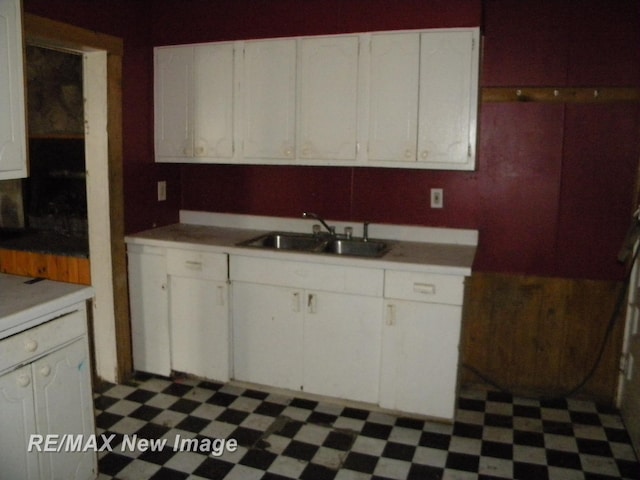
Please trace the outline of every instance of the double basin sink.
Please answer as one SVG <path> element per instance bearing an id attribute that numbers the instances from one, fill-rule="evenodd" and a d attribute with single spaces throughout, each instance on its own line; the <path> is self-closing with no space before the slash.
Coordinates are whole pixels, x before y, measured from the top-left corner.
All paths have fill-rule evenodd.
<path id="1" fill-rule="evenodd" d="M 389 251 L 389 245 L 379 240 L 365 240 L 361 238 L 344 238 L 332 235 L 323 235 L 288 232 L 271 232 L 237 244 L 242 246 L 270 249 L 311 253 L 322 253 L 338 255 L 364 257 L 377 258 L 382 256 Z"/>

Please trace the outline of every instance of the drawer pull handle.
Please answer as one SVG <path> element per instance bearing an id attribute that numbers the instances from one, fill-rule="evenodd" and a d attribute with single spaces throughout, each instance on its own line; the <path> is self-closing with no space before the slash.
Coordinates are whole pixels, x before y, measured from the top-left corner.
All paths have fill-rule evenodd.
<path id="1" fill-rule="evenodd" d="M 24 347 L 27 352 L 34 352 L 37 350 L 38 346 L 38 345 L 37 341 L 33 340 L 29 340 L 25 342 Z"/>
<path id="2" fill-rule="evenodd" d="M 434 295 L 436 292 L 436 287 L 434 284 L 414 283 L 413 290 L 417 293 L 421 293 L 429 295 Z"/>
<path id="3" fill-rule="evenodd" d="M 202 262 L 192 261 L 185 261 L 185 266 L 190 269 L 195 270 L 202 270 Z"/>

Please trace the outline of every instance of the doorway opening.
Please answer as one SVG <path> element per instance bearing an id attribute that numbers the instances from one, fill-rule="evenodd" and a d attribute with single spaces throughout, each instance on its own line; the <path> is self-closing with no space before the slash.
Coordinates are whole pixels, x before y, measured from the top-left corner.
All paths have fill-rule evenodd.
<path id="1" fill-rule="evenodd" d="M 25 43 L 82 56 L 82 65 L 84 112 L 83 132 L 84 136 L 89 255 L 91 259 L 91 283 L 95 293 L 92 309 L 91 331 L 95 355 L 95 368 L 98 379 L 113 382 L 123 381 L 132 372 L 131 348 L 124 237 L 122 178 L 122 101 L 121 80 L 123 45 L 121 39 L 33 15 L 24 14 Z"/>

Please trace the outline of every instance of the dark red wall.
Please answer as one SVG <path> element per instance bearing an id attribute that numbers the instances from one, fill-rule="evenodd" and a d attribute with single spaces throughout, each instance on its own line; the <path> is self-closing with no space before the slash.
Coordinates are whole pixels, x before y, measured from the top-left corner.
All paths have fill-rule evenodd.
<path id="1" fill-rule="evenodd" d="M 640 154 L 640 107 L 635 104 L 605 105 L 558 105 L 523 103 L 481 104 L 478 167 L 475 173 L 357 168 L 184 165 L 153 165 L 151 45 L 188 43 L 231 39 L 413 28 L 482 25 L 484 37 L 482 86 L 640 86 L 640 15 L 637 1 L 479 0 L 205 0 L 108 1 L 76 2 L 57 0 L 23 0 L 27 11 L 125 38 L 124 78 L 125 218 L 128 233 L 177 220 L 178 208 L 298 217 L 303 210 L 315 210 L 333 219 L 469 228 L 481 231 L 475 270 L 600 279 L 619 279 L 624 270 L 614 261 L 632 212 L 634 183 Z M 445 209 L 428 209 L 429 188 L 444 187 Z M 169 203 L 155 203 L 155 181 L 168 180 Z"/>

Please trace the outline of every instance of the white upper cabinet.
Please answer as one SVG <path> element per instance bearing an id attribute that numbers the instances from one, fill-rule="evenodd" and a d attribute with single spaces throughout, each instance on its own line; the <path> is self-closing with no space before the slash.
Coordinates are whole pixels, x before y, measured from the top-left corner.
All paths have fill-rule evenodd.
<path id="1" fill-rule="evenodd" d="M 386 162 L 413 168 L 472 170 L 475 165 L 475 154 L 478 76 L 478 29 L 464 29 L 414 33 L 384 33 L 371 35 L 370 49 L 369 134 L 368 160 L 384 166 Z"/>
<path id="2" fill-rule="evenodd" d="M 243 107 L 244 159 L 294 159 L 296 150 L 295 139 L 296 99 L 296 41 L 290 39 L 245 42 L 244 49 L 243 78 L 244 82 L 243 95 Z"/>
<path id="3" fill-rule="evenodd" d="M 427 169 L 474 170 L 475 164 L 479 53 L 479 28 L 459 28 L 257 40 L 156 48 L 155 98 L 156 161 L 274 164 L 369 166 Z"/>
<path id="4" fill-rule="evenodd" d="M 217 43 L 194 46 L 162 47 L 155 50 L 155 91 L 156 161 L 177 161 L 206 162 L 212 159 L 231 159 L 234 154 L 234 50 L 233 43 Z"/>
<path id="5" fill-rule="evenodd" d="M 157 161 L 170 160 L 177 157 L 185 157 L 192 156 L 193 134 L 193 122 L 191 117 L 193 70 L 193 47 L 168 47 L 155 50 L 155 84 L 154 99 L 155 121 L 155 151 Z"/>
<path id="6" fill-rule="evenodd" d="M 229 159 L 233 157 L 234 151 L 233 123 L 234 119 L 234 48 L 232 43 L 197 46 L 194 51 L 194 80 L 195 90 L 194 115 L 195 119 L 194 132 L 194 152 L 196 157 L 207 157 Z"/>
<path id="7" fill-rule="evenodd" d="M 21 22 L 21 0 L 0 0 L 0 66 L 0 180 L 27 177 L 25 102 L 23 64 L 23 42 Z"/>
<path id="8" fill-rule="evenodd" d="M 477 103 L 478 99 L 478 30 L 471 30 L 430 32 L 421 34 L 419 123 L 418 144 L 418 161 L 433 168 L 446 169 L 472 170 L 475 164 Z"/>
<path id="9" fill-rule="evenodd" d="M 416 33 L 372 35 L 370 46 L 371 57 L 370 64 L 369 140 L 368 157 L 370 161 L 416 161 L 418 115 L 420 35 Z"/>
<path id="10" fill-rule="evenodd" d="M 299 103 L 300 120 L 299 125 L 299 157 L 303 159 L 330 160 L 356 160 L 356 138 L 358 107 L 358 66 L 359 36 L 333 36 L 331 37 L 305 38 L 300 41 L 300 61 L 299 70 L 300 80 Z"/>

